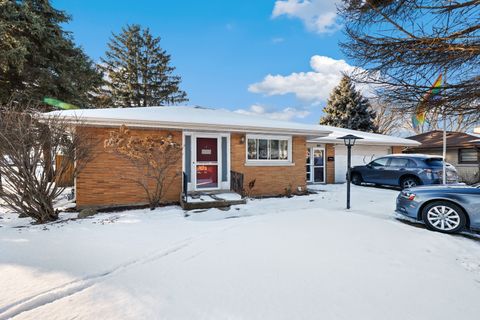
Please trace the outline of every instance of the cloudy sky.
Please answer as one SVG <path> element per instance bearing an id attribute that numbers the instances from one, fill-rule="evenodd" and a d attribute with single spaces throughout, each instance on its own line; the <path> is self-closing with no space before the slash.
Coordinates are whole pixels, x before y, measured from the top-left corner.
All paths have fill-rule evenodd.
<path id="1" fill-rule="evenodd" d="M 352 66 L 344 58 L 338 47 L 338 41 L 342 39 L 341 25 L 336 14 L 336 0 L 191 0 L 176 1 L 166 0 L 53 0 L 54 7 L 67 11 L 74 19 L 64 27 L 73 33 L 75 39 L 96 62 L 104 53 L 112 31 L 116 33 L 127 23 L 137 23 L 150 28 L 153 33 L 162 38 L 161 44 L 172 56 L 172 62 L 183 79 L 183 89 L 188 93 L 190 100 L 189 104 L 228 109 L 247 114 L 311 123 L 317 123 L 331 89 L 340 81 L 341 72 L 351 70 Z"/>

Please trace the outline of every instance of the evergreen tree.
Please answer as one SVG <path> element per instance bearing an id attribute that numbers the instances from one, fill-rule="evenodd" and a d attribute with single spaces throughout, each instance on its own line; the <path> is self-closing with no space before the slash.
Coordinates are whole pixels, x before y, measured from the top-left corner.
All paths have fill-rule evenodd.
<path id="1" fill-rule="evenodd" d="M 110 97 L 112 106 L 119 107 L 136 107 L 155 106 L 180 103 L 187 101 L 186 93 L 179 88 L 181 77 L 172 74 L 175 68 L 170 65 L 170 56 L 160 46 L 160 38 L 152 36 L 148 28 L 143 29 L 138 25 L 127 25 L 119 35 L 114 34 L 108 45 L 109 49 L 106 53 L 106 58 L 102 60 L 100 67 L 106 75 L 107 83 L 105 94 Z"/>
<path id="2" fill-rule="evenodd" d="M 375 115 L 368 100 L 358 91 L 356 89 L 349 76 L 344 76 L 337 87 L 331 93 L 326 106 L 323 110 L 324 115 L 320 120 L 320 124 L 369 132 L 376 132 L 377 129 L 374 123 Z"/>
<path id="3" fill-rule="evenodd" d="M 49 0 L 2 0 L 0 4 L 0 103 L 5 104 L 9 99 L 37 104 L 45 97 L 52 97 L 82 107 L 87 107 L 94 104 L 95 97 L 92 93 L 103 84 L 101 73 L 97 71 L 93 63 L 80 47 L 75 46 L 70 33 L 63 30 L 61 24 L 68 22 L 70 18 L 65 12 L 54 9 L 51 5 Z"/>

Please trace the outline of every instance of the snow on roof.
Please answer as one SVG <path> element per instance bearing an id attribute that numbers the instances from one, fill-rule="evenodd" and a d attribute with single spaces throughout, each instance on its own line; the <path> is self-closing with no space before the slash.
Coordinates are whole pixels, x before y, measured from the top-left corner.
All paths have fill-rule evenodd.
<path id="1" fill-rule="evenodd" d="M 56 115 L 73 120 L 80 120 L 85 124 L 97 126 L 118 126 L 124 124 L 134 127 L 150 127 L 176 129 L 241 132 L 285 134 L 304 135 L 309 136 L 309 142 L 318 143 L 343 143 L 338 138 L 347 134 L 352 134 L 364 138 L 357 141 L 357 144 L 369 145 L 408 146 L 417 146 L 421 144 L 413 140 L 384 135 L 369 133 L 353 130 L 328 126 L 298 123 L 271 119 L 260 116 L 246 115 L 222 109 L 216 109 L 193 106 L 160 106 L 156 107 L 116 108 L 66 110 L 50 112 L 44 115 Z"/>
<path id="2" fill-rule="evenodd" d="M 380 134 L 370 133 L 360 131 L 334 127 L 330 126 L 318 125 L 321 130 L 330 131 L 332 132 L 327 136 L 312 139 L 307 142 L 320 143 L 331 143 L 344 144 L 339 138 L 343 136 L 348 134 L 352 134 L 362 138 L 364 138 L 356 141 L 356 144 L 365 145 L 374 145 L 397 146 L 418 146 L 422 143 L 409 139 Z"/>
<path id="3" fill-rule="evenodd" d="M 117 108 L 67 110 L 49 112 L 44 116 L 54 115 L 64 117 L 71 120 L 76 120 L 80 119 L 84 124 L 99 126 L 116 126 L 124 124 L 135 127 L 157 127 L 173 129 L 181 129 L 238 132 L 270 133 L 283 134 L 306 135 L 313 138 L 318 137 L 325 136 L 331 132 L 331 130 L 314 125 L 269 119 L 264 117 L 258 116 L 245 115 L 222 109 L 213 109 L 200 107 L 184 106 L 161 106 L 157 107 Z"/>

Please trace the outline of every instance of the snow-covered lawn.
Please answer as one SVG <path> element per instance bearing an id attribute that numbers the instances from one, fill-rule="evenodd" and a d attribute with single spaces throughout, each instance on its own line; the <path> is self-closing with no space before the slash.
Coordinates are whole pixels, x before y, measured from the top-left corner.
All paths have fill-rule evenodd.
<path id="1" fill-rule="evenodd" d="M 0 221 L 0 319 L 160 319 L 416 319 L 478 319 L 480 312 L 480 242 L 477 237 L 453 236 L 431 232 L 395 219 L 394 208 L 397 191 L 364 187 L 353 187 L 352 211 L 344 210 L 345 185 L 318 186 L 322 191 L 314 195 L 290 198 L 254 200 L 225 212 L 216 209 L 200 212 L 189 212 L 189 217 L 179 207 L 100 214 L 90 219 L 21 228 L 13 228 L 28 221 L 5 214 Z"/>

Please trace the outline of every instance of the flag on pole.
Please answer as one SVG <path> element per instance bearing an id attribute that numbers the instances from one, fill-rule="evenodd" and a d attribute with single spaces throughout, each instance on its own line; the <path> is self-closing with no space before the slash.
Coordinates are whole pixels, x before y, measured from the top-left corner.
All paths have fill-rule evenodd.
<path id="1" fill-rule="evenodd" d="M 428 92 L 427 92 L 418 105 L 412 117 L 412 122 L 415 129 L 424 123 L 426 118 L 427 108 L 429 102 L 436 101 L 440 98 L 440 93 L 442 85 L 442 74 L 440 74 Z"/>
<path id="2" fill-rule="evenodd" d="M 77 106 L 67 103 L 61 101 L 53 98 L 45 97 L 43 100 L 43 102 L 56 108 L 65 110 L 78 109 L 79 109 Z"/>

